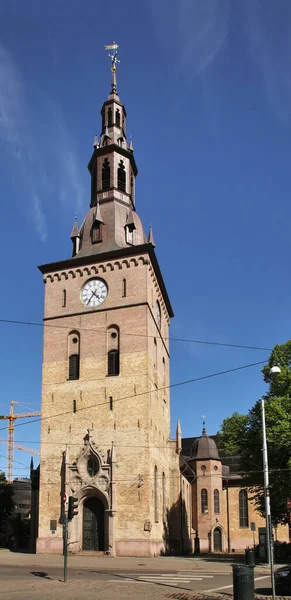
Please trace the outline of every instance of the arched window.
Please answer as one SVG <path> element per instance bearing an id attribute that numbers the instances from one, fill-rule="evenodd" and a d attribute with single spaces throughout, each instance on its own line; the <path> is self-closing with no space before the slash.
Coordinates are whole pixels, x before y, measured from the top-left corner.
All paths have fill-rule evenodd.
<path id="1" fill-rule="evenodd" d="M 102 170 L 102 190 L 106 190 L 110 188 L 110 167 L 109 160 L 106 158 L 105 158 L 103 163 Z"/>
<path id="2" fill-rule="evenodd" d="M 216 489 L 214 491 L 214 512 L 215 514 L 219 514 L 220 512 L 220 506 L 219 491 L 220 490 Z"/>
<path id="3" fill-rule="evenodd" d="M 201 491 L 201 513 L 203 514 L 207 514 L 208 512 L 208 493 L 206 489 L 204 487 Z"/>
<path id="4" fill-rule="evenodd" d="M 165 474 L 163 471 L 162 478 L 162 514 L 163 522 L 166 522 L 166 501 L 165 482 Z"/>
<path id="5" fill-rule="evenodd" d="M 97 474 L 98 470 L 98 463 L 95 457 L 89 457 L 87 461 L 87 471 L 90 477 L 94 477 Z"/>
<path id="6" fill-rule="evenodd" d="M 122 159 L 119 163 L 117 173 L 117 185 L 118 189 L 124 192 L 126 191 L 126 173 L 124 163 Z"/>
<path id="7" fill-rule="evenodd" d="M 118 376 L 120 372 L 120 367 L 119 344 L 119 328 L 115 325 L 113 325 L 108 328 L 107 333 L 107 358 L 108 356 L 107 375 L 109 376 Z"/>
<path id="8" fill-rule="evenodd" d="M 78 354 L 74 354 L 69 357 L 69 380 L 75 380 L 79 379 L 79 356 Z"/>
<path id="9" fill-rule="evenodd" d="M 108 376 L 115 376 L 119 375 L 119 354 L 118 350 L 112 350 L 108 352 Z"/>
<path id="10" fill-rule="evenodd" d="M 157 524 L 159 520 L 158 515 L 158 471 L 157 466 L 155 466 L 154 471 L 154 515 L 155 521 Z"/>
<path id="11" fill-rule="evenodd" d="M 112 126 L 112 108 L 110 107 L 108 108 L 107 117 L 108 127 Z"/>
<path id="12" fill-rule="evenodd" d="M 72 331 L 68 337 L 68 380 L 75 380 L 79 379 L 80 359 L 80 336 L 78 331 Z"/>
<path id="13" fill-rule="evenodd" d="M 240 490 L 239 495 L 239 527 L 242 528 L 248 528 L 249 526 L 248 509 L 248 498 L 247 491 L 243 489 L 244 490 Z"/>
<path id="14" fill-rule="evenodd" d="M 116 109 L 115 116 L 115 121 L 116 125 L 120 127 L 120 110 L 118 109 Z"/>

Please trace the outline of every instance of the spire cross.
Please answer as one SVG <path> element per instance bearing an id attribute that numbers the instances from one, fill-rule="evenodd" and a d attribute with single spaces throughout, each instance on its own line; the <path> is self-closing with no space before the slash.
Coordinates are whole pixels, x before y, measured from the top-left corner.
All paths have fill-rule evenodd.
<path id="1" fill-rule="evenodd" d="M 120 61 L 121 60 L 117 59 L 117 54 L 118 50 L 117 50 L 119 46 L 113 40 L 113 44 L 109 45 L 106 45 L 105 48 L 107 50 L 114 50 L 114 53 L 112 54 L 109 53 L 108 55 L 111 59 L 111 70 L 113 73 L 116 72 L 117 68 L 117 63 L 120 63 Z"/>

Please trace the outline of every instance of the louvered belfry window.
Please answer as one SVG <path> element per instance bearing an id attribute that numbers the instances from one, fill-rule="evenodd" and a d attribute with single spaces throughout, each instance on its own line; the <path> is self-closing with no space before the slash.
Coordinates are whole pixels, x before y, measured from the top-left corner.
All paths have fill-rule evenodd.
<path id="1" fill-rule="evenodd" d="M 118 108 L 115 113 L 115 119 L 116 125 L 120 127 L 120 112 Z"/>
<path id="2" fill-rule="evenodd" d="M 110 187 L 110 164 L 108 159 L 106 158 L 105 158 L 103 163 L 102 170 L 102 190 L 108 190 Z"/>
<path id="3" fill-rule="evenodd" d="M 121 160 L 119 163 L 117 171 L 117 185 L 118 189 L 124 192 L 126 192 L 126 174 L 124 162 Z"/>
<path id="4" fill-rule="evenodd" d="M 112 350 L 108 352 L 108 376 L 115 376 L 119 375 L 119 351 L 117 350 Z"/>
<path id="5" fill-rule="evenodd" d="M 79 379 L 79 356 L 78 354 L 74 354 L 69 357 L 69 380 L 75 380 Z"/>

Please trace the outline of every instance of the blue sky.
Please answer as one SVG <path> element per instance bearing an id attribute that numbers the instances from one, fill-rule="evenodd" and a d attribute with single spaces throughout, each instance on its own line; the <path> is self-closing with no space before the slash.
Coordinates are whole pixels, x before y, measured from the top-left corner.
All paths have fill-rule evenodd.
<path id="1" fill-rule="evenodd" d="M 290 296 L 291 78 L 290 74 L 291 28 L 291 5 L 289 0 L 198 0 L 133 0 L 102 2 L 96 0 L 51 2 L 2 0 L 0 31 L 0 89 L 1 273 L 0 318 L 41 323 L 43 311 L 43 283 L 37 265 L 69 257 L 71 252 L 70 234 L 75 213 L 82 219 L 89 207 L 89 176 L 87 169 L 95 131 L 100 132 L 100 109 L 109 92 L 110 72 L 105 45 L 115 40 L 120 44 L 119 93 L 128 113 L 127 130 L 132 136 L 139 173 L 137 181 L 137 208 L 146 230 L 152 222 L 158 257 L 175 314 L 171 328 L 172 338 L 205 340 L 270 348 L 290 338 Z M 248 410 L 265 389 L 259 366 L 172 389 L 172 431 L 179 416 L 184 436 L 200 435 L 202 414 L 206 415 L 207 431 L 215 434 L 225 416 Z M 7 413 L 12 398 L 26 406 L 16 406 L 17 412 L 40 410 L 42 327 L 0 323 L 1 379 L 1 413 Z M 176 341 L 171 342 L 171 383 L 175 383 L 267 359 L 269 351 L 228 348 Z M 18 419 L 14 440 L 38 449 L 39 424 L 21 425 Z M 30 454 L 15 451 L 14 476 L 27 476 Z M 6 447 L 1 444 L 0 469 L 5 467 Z M 0 438 L 6 439 L 7 431 L 1 427 Z"/>

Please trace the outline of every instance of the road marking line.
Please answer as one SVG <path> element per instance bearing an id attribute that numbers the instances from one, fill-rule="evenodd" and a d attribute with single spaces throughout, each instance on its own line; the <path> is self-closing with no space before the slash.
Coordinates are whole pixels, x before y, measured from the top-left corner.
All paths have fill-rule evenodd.
<path id="1" fill-rule="evenodd" d="M 233 586 L 233 584 L 225 586 L 216 588 L 215 589 L 203 590 L 203 593 L 207 593 L 214 592 L 224 589 L 232 588 Z M 266 575 L 266 576 L 257 577 L 256 576 L 255 581 L 258 581 L 265 578 L 270 577 L 270 575 Z"/>
<path id="2" fill-rule="evenodd" d="M 159 582 L 171 581 L 182 582 L 190 583 L 190 580 L 185 578 L 171 578 L 171 577 L 163 579 L 155 577 L 140 577 L 139 580 L 160 581 Z"/>

